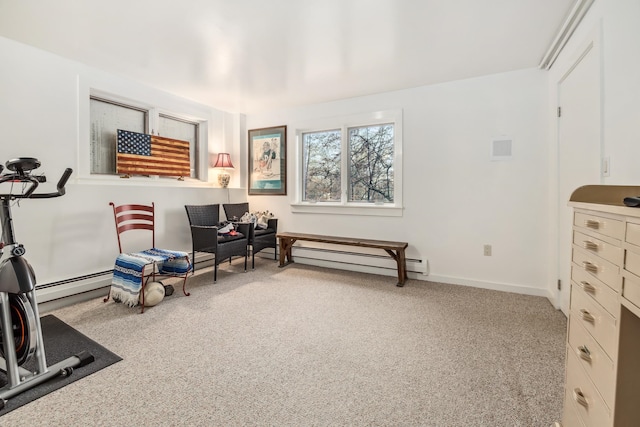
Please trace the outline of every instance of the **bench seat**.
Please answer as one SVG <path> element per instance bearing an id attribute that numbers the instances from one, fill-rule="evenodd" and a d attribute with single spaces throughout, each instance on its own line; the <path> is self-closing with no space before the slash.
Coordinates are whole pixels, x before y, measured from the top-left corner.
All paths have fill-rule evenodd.
<path id="1" fill-rule="evenodd" d="M 407 278 L 405 250 L 408 246 L 408 242 L 401 242 L 342 237 L 302 233 L 290 232 L 280 232 L 276 234 L 278 235 L 280 252 L 279 254 L 280 268 L 292 262 L 293 264 L 292 249 L 293 244 L 297 241 L 305 241 L 362 247 L 382 249 L 395 260 L 397 264 L 398 280 L 397 286 L 403 287 Z"/>

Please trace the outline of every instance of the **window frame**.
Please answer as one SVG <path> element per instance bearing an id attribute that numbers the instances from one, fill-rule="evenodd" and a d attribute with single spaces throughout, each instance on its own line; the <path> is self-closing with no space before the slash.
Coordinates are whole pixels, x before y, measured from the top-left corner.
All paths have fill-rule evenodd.
<path id="1" fill-rule="evenodd" d="M 180 112 L 173 109 L 159 106 L 148 102 L 140 101 L 88 86 L 85 86 L 85 97 L 81 97 L 79 104 L 81 123 L 79 131 L 81 135 L 86 135 L 86 139 L 78 138 L 78 183 L 85 184 L 130 185 L 168 186 L 211 187 L 208 170 L 208 151 L 209 119 L 205 118 L 205 112 L 193 114 Z M 197 124 L 196 163 L 195 168 L 198 178 L 186 177 L 180 180 L 169 177 L 148 176 L 132 176 L 128 179 L 121 179 L 121 174 L 97 174 L 91 172 L 91 139 L 90 132 L 91 124 L 90 103 L 92 98 L 129 108 L 147 111 L 147 117 L 146 132 L 155 134 L 159 126 L 160 115 L 174 119 Z M 191 107 L 186 110 L 193 110 Z"/>
<path id="2" fill-rule="evenodd" d="M 356 215 L 391 216 L 402 216 L 403 209 L 402 194 L 402 150 L 403 142 L 402 109 L 397 109 L 350 115 L 333 118 L 312 120 L 293 127 L 296 133 L 296 179 L 295 201 L 291 203 L 292 213 L 310 213 Z M 350 202 L 348 198 L 349 160 L 349 147 L 348 128 L 380 125 L 383 124 L 394 124 L 394 153 L 393 157 L 394 171 L 394 202 L 377 203 L 356 201 Z M 339 129 L 341 133 L 341 198 L 339 202 L 316 202 L 303 200 L 304 188 L 303 134 Z"/>

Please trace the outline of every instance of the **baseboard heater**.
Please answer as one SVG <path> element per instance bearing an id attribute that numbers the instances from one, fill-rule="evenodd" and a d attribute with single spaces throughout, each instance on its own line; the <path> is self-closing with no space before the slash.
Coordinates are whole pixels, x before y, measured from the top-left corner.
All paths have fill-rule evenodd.
<path id="1" fill-rule="evenodd" d="M 105 297 L 107 294 L 107 289 L 111 284 L 113 273 L 112 269 L 106 271 L 98 272 L 44 284 L 40 284 L 36 285 L 36 292 L 39 303 L 44 303 L 91 292 L 105 287 Z M 195 259 L 196 269 L 204 268 L 213 265 L 213 256 L 205 253 L 197 253 Z"/>
<path id="2" fill-rule="evenodd" d="M 337 250 L 329 248 L 324 248 L 308 246 L 296 246 L 292 247 L 292 254 L 294 261 L 302 263 L 326 267 L 393 276 L 397 275 L 397 262 L 380 250 L 381 254 Z M 428 275 L 428 264 L 426 260 L 413 258 L 406 258 L 407 273 L 416 273 L 424 275 Z M 266 253 L 262 256 L 268 256 L 273 257 L 273 250 L 266 249 L 259 254 Z"/>
<path id="3" fill-rule="evenodd" d="M 112 270 L 99 272 L 77 277 L 49 283 L 36 285 L 36 293 L 39 303 L 43 303 L 85 293 L 110 286 L 112 275 Z"/>

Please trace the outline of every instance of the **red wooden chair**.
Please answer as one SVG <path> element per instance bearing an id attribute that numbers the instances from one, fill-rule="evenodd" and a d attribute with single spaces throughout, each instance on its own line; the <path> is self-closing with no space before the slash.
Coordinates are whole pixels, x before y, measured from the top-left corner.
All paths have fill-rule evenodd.
<path id="1" fill-rule="evenodd" d="M 114 269 L 114 275 L 109 293 L 105 298 L 105 302 L 112 296 L 114 300 L 118 300 L 131 306 L 135 306 L 139 302 L 141 306 L 141 313 L 144 312 L 144 289 L 149 280 L 155 281 L 156 276 L 183 278 L 183 293 L 187 296 L 191 295 L 186 291 L 186 279 L 191 268 L 188 253 L 155 248 L 155 226 L 154 203 L 150 205 L 131 204 L 116 206 L 113 202 L 109 202 L 113 209 L 119 252 Z M 124 252 L 122 247 L 125 239 L 128 247 L 148 247 L 149 237 L 151 245 L 149 249 L 136 252 Z M 127 232 L 126 240 L 122 235 Z"/>

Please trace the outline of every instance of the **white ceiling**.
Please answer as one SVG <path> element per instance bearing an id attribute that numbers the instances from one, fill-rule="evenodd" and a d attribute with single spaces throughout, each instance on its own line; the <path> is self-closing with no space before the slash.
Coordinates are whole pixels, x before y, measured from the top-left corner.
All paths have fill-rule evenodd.
<path id="1" fill-rule="evenodd" d="M 0 0 L 0 36 L 10 38 L 110 72 L 126 76 L 190 99 L 228 111 L 249 113 L 269 109 L 302 105 L 443 82 L 537 66 L 572 7 L 573 0 L 181 0 Z"/>

